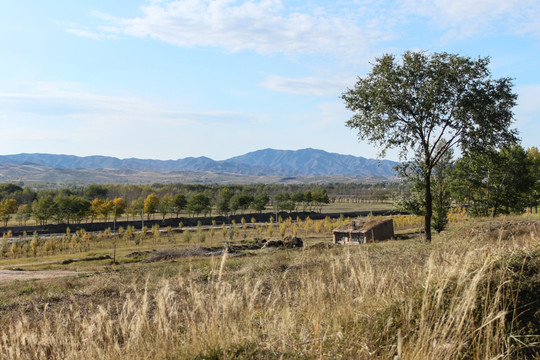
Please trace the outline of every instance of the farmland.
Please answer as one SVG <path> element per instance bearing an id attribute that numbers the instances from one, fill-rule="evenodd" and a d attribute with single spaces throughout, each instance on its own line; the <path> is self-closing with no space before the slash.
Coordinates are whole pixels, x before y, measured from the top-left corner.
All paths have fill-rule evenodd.
<path id="1" fill-rule="evenodd" d="M 178 231 L 149 232 L 144 236 L 135 234 L 133 239 L 113 234 L 93 234 L 85 241 L 84 234 L 68 233 L 58 238 L 54 249 L 41 242 L 35 252 L 5 253 L 0 261 L 0 270 L 16 269 L 21 273 L 40 271 L 73 271 L 74 275 L 52 278 L 0 283 L 0 338 L 3 358 L 110 358 L 176 358 L 180 359 L 311 358 L 438 358 L 445 359 L 494 357 L 500 355 L 510 358 L 538 356 L 538 315 L 528 310 L 537 305 L 539 262 L 540 219 L 535 215 L 489 219 L 469 219 L 456 212 L 448 230 L 435 236 L 432 243 L 423 242 L 417 233 L 422 221 L 400 215 L 395 218 L 397 240 L 356 246 L 336 247 L 330 243 L 330 229 L 347 219 L 304 221 L 287 219 L 271 224 L 251 224 L 249 219 L 229 227 L 195 228 Z M 302 248 L 262 248 L 263 239 L 296 235 L 305 240 Z M 114 244 L 116 248 L 116 263 L 113 259 Z"/>

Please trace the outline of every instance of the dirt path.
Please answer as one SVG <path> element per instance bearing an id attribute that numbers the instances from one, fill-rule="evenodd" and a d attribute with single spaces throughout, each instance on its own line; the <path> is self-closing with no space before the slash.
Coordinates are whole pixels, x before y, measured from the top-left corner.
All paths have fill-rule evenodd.
<path id="1" fill-rule="evenodd" d="M 17 264 L 13 264 L 0 266 L 0 270 L 11 269 L 16 268 L 14 267 L 19 268 L 27 266 L 35 266 L 46 265 L 57 264 L 61 263 L 58 261 L 45 261 L 43 262 L 25 263 Z"/>
<path id="2" fill-rule="evenodd" d="M 59 270 L 52 270 L 30 271 L 2 270 L 0 270 L 0 283 L 8 282 L 16 280 L 46 279 L 51 278 L 75 275 L 80 273 L 75 271 Z"/>

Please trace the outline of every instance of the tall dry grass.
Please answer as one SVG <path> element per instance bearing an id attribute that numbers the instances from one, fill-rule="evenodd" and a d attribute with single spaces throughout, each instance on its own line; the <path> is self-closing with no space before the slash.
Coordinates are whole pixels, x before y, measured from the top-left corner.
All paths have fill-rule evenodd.
<path id="1" fill-rule="evenodd" d="M 119 301 L 80 305 L 74 300 L 69 307 L 39 310 L 15 316 L 8 326 L 0 329 L 1 359 L 202 359 L 345 358 L 368 359 L 496 359 L 513 358 L 516 349 L 507 315 L 512 311 L 506 287 L 509 276 L 503 265 L 516 254 L 534 251 L 539 239 L 536 223 L 518 224 L 515 230 L 491 222 L 487 225 L 463 226 L 436 238 L 432 245 L 415 241 L 382 243 L 364 247 L 348 247 L 326 250 L 308 250 L 266 253 L 246 259 L 237 266 L 230 266 L 226 255 L 211 262 L 204 278 L 194 271 L 144 288 L 124 287 Z"/>

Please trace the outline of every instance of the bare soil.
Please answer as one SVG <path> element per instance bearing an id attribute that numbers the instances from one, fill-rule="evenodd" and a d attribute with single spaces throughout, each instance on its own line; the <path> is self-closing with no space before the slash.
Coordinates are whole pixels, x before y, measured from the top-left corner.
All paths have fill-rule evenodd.
<path id="1" fill-rule="evenodd" d="M 75 271 L 59 270 L 45 270 L 35 271 L 13 270 L 0 270 L 0 283 L 8 282 L 16 280 L 20 280 L 45 279 L 74 275 L 76 275 L 79 273 Z"/>

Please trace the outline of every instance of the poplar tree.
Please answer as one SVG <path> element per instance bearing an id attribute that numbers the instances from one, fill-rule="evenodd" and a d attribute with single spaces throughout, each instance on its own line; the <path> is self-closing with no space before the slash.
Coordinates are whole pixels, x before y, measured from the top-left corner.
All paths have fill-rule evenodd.
<path id="1" fill-rule="evenodd" d="M 473 149 L 496 148 L 503 144 L 517 142 L 516 131 L 509 128 L 513 121 L 512 109 L 516 104 L 517 97 L 512 90 L 513 84 L 510 78 L 493 79 L 488 66 L 490 61 L 488 57 L 474 59 L 456 54 L 417 52 L 408 51 L 403 54 L 401 60 L 388 54 L 376 59 L 370 73 L 358 79 L 354 87 L 345 91 L 342 96 L 347 108 L 355 113 L 346 124 L 349 128 L 358 130 L 359 140 L 366 140 L 380 148 L 379 157 L 384 157 L 387 150 L 397 148 L 400 152 L 400 158 L 404 161 L 409 153 L 422 154 L 425 210 L 424 225 L 426 241 L 431 241 L 431 225 L 433 212 L 431 186 L 432 170 L 450 148 L 459 147 L 463 154 Z M 447 144 L 439 147 L 444 138 Z"/>

